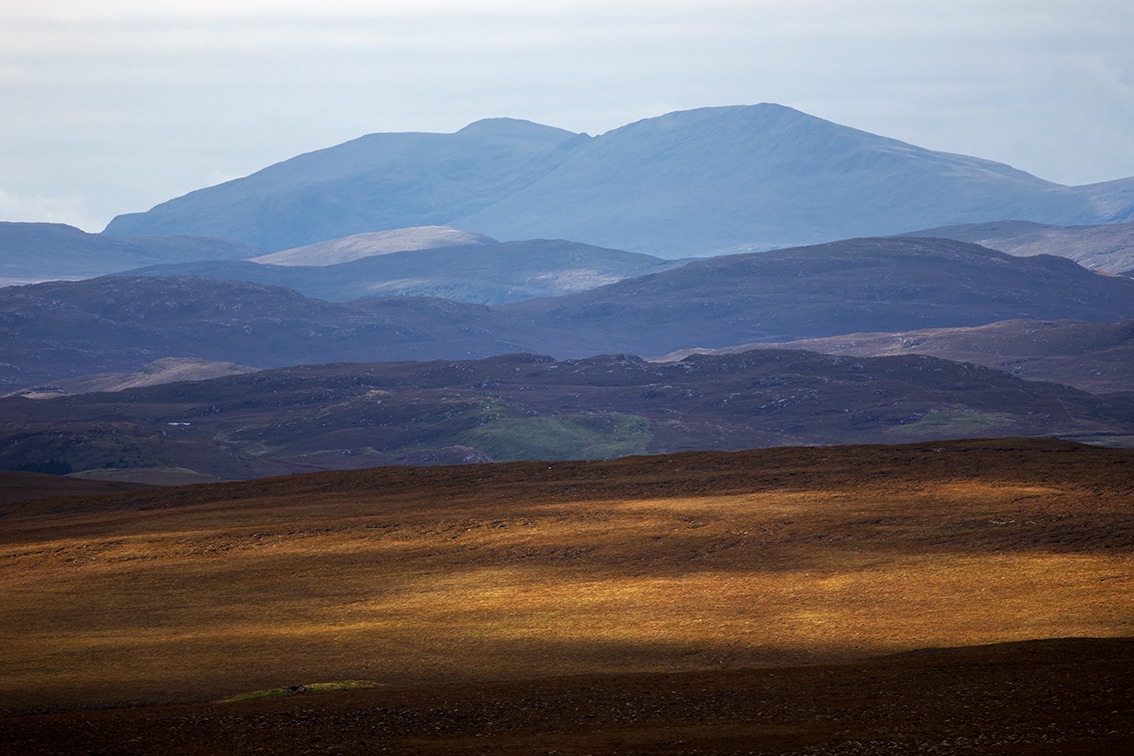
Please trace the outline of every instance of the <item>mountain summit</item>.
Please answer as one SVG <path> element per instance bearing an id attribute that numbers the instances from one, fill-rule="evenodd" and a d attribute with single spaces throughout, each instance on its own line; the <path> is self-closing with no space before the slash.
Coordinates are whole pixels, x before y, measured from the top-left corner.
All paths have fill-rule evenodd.
<path id="1" fill-rule="evenodd" d="M 558 238 L 669 257 L 753 251 L 860 236 L 896 234 L 910 229 L 1010 219 L 1067 225 L 1117 222 L 1134 218 L 1134 178 L 1075 188 L 1052 183 L 999 163 L 925 149 L 823 120 L 782 105 L 764 104 L 681 111 L 637 122 L 594 137 L 512 119 L 481 120 L 453 134 L 375 134 L 274 165 L 247 177 L 185 195 L 142 213 L 116 217 L 105 231 L 111 235 L 197 234 L 229 239 L 275 251 L 359 233 L 413 226 L 450 225 L 502 239 Z"/>

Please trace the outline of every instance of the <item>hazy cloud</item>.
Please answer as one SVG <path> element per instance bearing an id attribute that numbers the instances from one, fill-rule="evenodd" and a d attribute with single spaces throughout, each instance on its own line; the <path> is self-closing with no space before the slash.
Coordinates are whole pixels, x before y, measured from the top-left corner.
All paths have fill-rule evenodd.
<path id="1" fill-rule="evenodd" d="M 446 2 L 252 1 L 196 2 L 41 0 L 3 4 L 0 13 L 0 182 L 9 194 L 0 211 L 9 220 L 45 219 L 46 206 L 75 208 L 69 221 L 96 230 L 117 213 L 143 210 L 160 201 L 297 154 L 377 131 L 452 131 L 483 116 L 513 116 L 593 134 L 679 108 L 776 101 L 837 122 L 934 148 L 999 160 L 1062 183 L 1084 183 L 1134 175 L 1134 3 L 1123 0 L 972 1 L 930 4 L 891 0 L 665 1 Z"/>

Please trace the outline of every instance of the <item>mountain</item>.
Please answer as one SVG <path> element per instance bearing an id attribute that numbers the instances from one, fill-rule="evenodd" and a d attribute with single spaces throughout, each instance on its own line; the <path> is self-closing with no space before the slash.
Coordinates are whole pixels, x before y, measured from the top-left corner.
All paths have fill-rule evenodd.
<path id="1" fill-rule="evenodd" d="M 1114 323 L 1092 323 L 1068 320 L 1056 321 L 1011 320 L 967 328 L 942 328 L 886 333 L 859 333 L 770 344 L 757 342 L 716 349 L 679 350 L 663 358 L 668 361 L 680 360 L 692 354 L 735 354 L 762 348 L 800 349 L 828 354 L 871 357 L 895 355 L 921 354 L 998 369 L 1028 380 L 1060 383 L 1093 393 L 1111 393 L 1126 392 L 1134 398 L 1134 321 Z"/>
<path id="2" fill-rule="evenodd" d="M 945 238 L 974 243 L 1018 256 L 1045 254 L 1061 256 L 1073 260 L 1088 269 L 1111 273 L 1128 275 L 1134 271 L 1134 223 L 1118 223 L 1088 226 L 1054 226 L 1025 221 L 999 221 L 928 229 L 904 234 L 910 236 Z"/>
<path id="3" fill-rule="evenodd" d="M 87 278 L 157 264 L 209 260 L 238 260 L 262 254 L 263 250 L 223 239 L 180 236 L 144 238 L 120 238 L 98 234 L 90 234 L 64 224 L 0 222 L 0 286 L 60 279 L 69 280 Z"/>
<path id="4" fill-rule="evenodd" d="M 565 143 L 581 138 L 572 132 L 513 119 L 492 119 L 476 122 L 453 134 L 404 133 L 368 135 L 338 146 L 298 156 L 246 177 L 195 192 L 157 206 L 147 213 L 117 216 L 104 232 L 113 236 L 162 235 L 185 233 L 219 236 L 275 251 L 363 233 L 418 226 L 449 225 L 454 217 L 470 214 L 552 169 Z"/>
<path id="5" fill-rule="evenodd" d="M 125 276 L 197 276 L 227 280 L 254 282 L 295 289 L 307 296 L 332 301 L 344 301 L 367 297 L 400 296 L 433 297 L 484 304 L 501 304 L 533 298 L 555 296 L 586 290 L 628 278 L 677 267 L 685 261 L 669 261 L 646 255 L 600 248 L 562 240 L 532 240 L 500 243 L 486 237 L 475 237 L 474 242 L 406 250 L 373 252 L 372 235 L 367 234 L 281 252 L 245 261 L 213 261 L 154 266 L 121 273 Z M 403 235 L 414 228 L 388 233 L 401 235 L 397 247 L 408 243 Z M 389 250 L 394 246 L 387 238 L 381 242 Z M 474 236 L 459 232 L 466 239 Z"/>
<path id="6" fill-rule="evenodd" d="M 148 212 L 118 216 L 106 228 L 107 235 L 191 234 L 217 236 L 275 251 L 358 233 L 437 224 L 469 229 L 501 239 L 558 238 L 672 258 L 774 248 L 867 235 L 897 234 L 912 229 L 1009 219 L 1068 225 L 1118 222 L 1134 220 L 1134 178 L 1074 188 L 1053 184 L 999 163 L 925 149 L 835 124 L 777 104 L 687 110 L 640 121 L 595 137 L 509 119 L 481 120 L 453 134 L 376 134 L 276 164 L 254 174 L 162 203 Z"/>
<path id="7" fill-rule="evenodd" d="M 858 239 L 812 247 L 713 258 L 566 296 L 530 300 L 492 307 L 427 298 L 397 297 L 336 303 L 310 299 L 292 290 L 258 284 L 195 278 L 106 278 L 0 289 L 1 385 L 10 391 L 88 373 L 131 372 L 161 357 L 187 357 L 267 368 L 306 363 L 476 358 L 513 352 L 534 352 L 564 358 L 609 353 L 659 355 L 694 347 L 718 347 L 855 333 L 982 325 L 1015 319 L 1117 322 L 1134 318 L 1134 280 L 1092 273 L 1064 258 L 1041 256 L 1023 258 L 948 239 Z"/>
<path id="8" fill-rule="evenodd" d="M 1120 397 L 1099 397 L 1064 386 L 1023 381 L 1004 372 L 922 356 L 847 358 L 784 349 L 718 356 L 695 355 L 675 363 L 653 363 L 622 355 L 563 361 L 529 355 L 510 355 L 475 361 L 310 365 L 188 383 L 179 383 L 35 401 L 18 397 L 0 399 L 0 469 L 52 464 L 75 470 L 98 470 L 132 479 L 136 469 L 171 468 L 219 478 L 241 478 L 316 469 L 341 469 L 393 464 L 598 458 L 699 449 L 734 450 L 767 446 L 899 442 L 951 438 L 1054 435 L 1122 443 L 1134 441 L 1134 401 Z"/>

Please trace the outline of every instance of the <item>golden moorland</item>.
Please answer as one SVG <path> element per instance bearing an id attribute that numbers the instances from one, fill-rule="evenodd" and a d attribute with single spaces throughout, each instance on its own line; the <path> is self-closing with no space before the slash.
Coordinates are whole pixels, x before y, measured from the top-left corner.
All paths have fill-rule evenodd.
<path id="1" fill-rule="evenodd" d="M 704 452 L 602 461 L 372 469 L 90 496 L 0 502 L 0 704 L 12 743 L 29 722 L 86 710 L 202 704 L 249 692 L 335 681 L 368 681 L 377 687 L 343 696 L 392 695 L 397 691 L 590 679 L 647 679 L 641 675 L 734 674 L 742 670 L 839 668 L 879 657 L 916 659 L 916 652 L 1050 639 L 1125 639 L 1134 636 L 1134 452 L 1046 440 L 1008 439 L 906 445 L 772 449 L 735 453 Z M 1114 667 L 1129 678 L 1131 647 L 1124 645 L 1125 662 Z"/>

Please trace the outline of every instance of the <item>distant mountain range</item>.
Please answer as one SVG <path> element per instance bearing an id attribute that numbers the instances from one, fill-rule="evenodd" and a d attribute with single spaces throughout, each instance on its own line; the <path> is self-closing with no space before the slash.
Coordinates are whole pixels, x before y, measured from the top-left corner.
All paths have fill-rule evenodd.
<path id="1" fill-rule="evenodd" d="M 1134 319 L 1134 279 L 1092 273 L 1066 259 L 1048 256 L 1017 257 L 949 239 L 857 239 L 818 246 L 707 259 L 567 296 L 535 299 L 492 307 L 428 298 L 402 297 L 335 303 L 307 298 L 290 289 L 200 278 L 106 278 L 0 289 L 0 338 L 5 348 L 0 381 L 6 392 L 85 374 L 131 372 L 162 357 L 188 357 L 265 368 L 338 361 L 468 359 L 523 351 L 570 359 L 608 352 L 652 356 L 695 347 L 711 348 L 856 333 L 983 325 L 1013 319 L 1113 322 Z"/>
<path id="2" fill-rule="evenodd" d="M 105 478 L 132 479 L 140 468 L 148 481 L 162 468 L 176 475 L 233 479 L 309 470 L 496 460 L 608 458 L 622 455 L 698 449 L 730 450 L 779 445 L 903 442 L 944 438 L 1049 435 L 1095 440 L 1131 440 L 1134 433 L 1134 400 L 1093 396 L 1064 386 L 1023 381 L 999 371 L 922 356 L 847 358 L 784 350 L 767 350 L 727 356 L 693 356 L 676 363 L 652 363 L 625 356 L 601 356 L 565 362 L 522 354 L 470 361 L 302 366 L 215 379 L 37 401 L 20 398 L 0 399 L 0 468 L 90 470 Z"/>
<path id="3" fill-rule="evenodd" d="M 191 235 L 217 237 L 274 252 L 360 233 L 427 225 L 454 226 L 505 240 L 555 238 L 672 258 L 785 247 L 854 237 L 903 233 L 913 229 L 1012 219 L 1062 225 L 1134 222 L 1134 178 L 1078 187 L 1057 185 L 995 162 L 932 151 L 822 120 L 786 107 L 764 104 L 678 112 L 634 123 L 596 137 L 511 119 L 481 120 L 453 134 L 374 134 L 279 163 L 249 176 L 172 199 L 146 212 L 117 216 L 104 231 L 109 236 Z"/>

